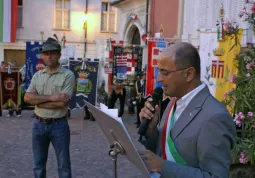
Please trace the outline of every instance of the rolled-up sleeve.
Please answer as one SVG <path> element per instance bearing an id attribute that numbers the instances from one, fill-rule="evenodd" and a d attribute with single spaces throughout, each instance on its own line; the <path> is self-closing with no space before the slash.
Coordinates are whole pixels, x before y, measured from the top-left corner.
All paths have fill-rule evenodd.
<path id="1" fill-rule="evenodd" d="M 74 90 L 75 78 L 74 74 L 70 71 L 65 77 L 65 81 L 61 91 L 68 94 L 70 98 L 72 97 Z"/>
<path id="2" fill-rule="evenodd" d="M 32 78 L 31 82 L 27 90 L 25 91 L 28 92 L 35 92 L 36 90 L 36 82 L 38 77 L 38 73 L 35 73 Z"/>

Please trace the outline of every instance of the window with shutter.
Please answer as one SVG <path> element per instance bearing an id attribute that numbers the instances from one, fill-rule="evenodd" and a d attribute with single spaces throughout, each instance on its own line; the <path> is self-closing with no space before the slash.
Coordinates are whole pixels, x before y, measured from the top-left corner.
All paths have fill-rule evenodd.
<path id="1" fill-rule="evenodd" d="M 102 2 L 101 11 L 101 32 L 116 32 L 116 11 L 112 6 L 111 8 L 110 3 L 106 2 Z"/>
<path id="2" fill-rule="evenodd" d="M 58 29 L 70 29 L 70 18 L 71 4 L 71 0 L 56 0 L 55 17 L 55 28 Z"/>

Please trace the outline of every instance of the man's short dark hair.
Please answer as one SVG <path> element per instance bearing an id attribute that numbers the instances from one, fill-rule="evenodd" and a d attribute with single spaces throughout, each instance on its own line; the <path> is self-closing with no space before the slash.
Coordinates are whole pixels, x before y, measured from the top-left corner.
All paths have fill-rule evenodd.
<path id="1" fill-rule="evenodd" d="M 200 57 L 198 52 L 196 48 L 192 45 L 188 43 L 184 42 L 176 44 L 175 45 L 175 53 L 173 57 L 175 61 L 175 63 L 178 69 L 180 69 L 190 67 L 194 67 L 196 72 L 196 76 L 200 77 Z"/>

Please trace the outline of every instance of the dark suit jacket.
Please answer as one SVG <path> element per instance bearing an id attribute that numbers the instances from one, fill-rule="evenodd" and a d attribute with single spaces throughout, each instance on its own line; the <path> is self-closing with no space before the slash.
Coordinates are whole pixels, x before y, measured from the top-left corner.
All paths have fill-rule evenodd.
<path id="1" fill-rule="evenodd" d="M 171 135 L 177 150 L 180 155 L 188 165 L 188 166 L 181 165 L 170 161 L 165 161 L 161 173 L 161 178 L 228 178 L 229 174 L 229 167 L 231 163 L 231 149 L 236 139 L 236 129 L 232 118 L 223 104 L 214 98 L 210 93 L 208 87 L 205 87 L 194 97 L 182 113 L 171 131 Z M 166 118 L 166 111 L 169 109 L 171 102 L 170 102 L 163 115 L 157 134 L 158 135 L 156 153 L 161 156 L 161 133 L 164 121 Z"/>

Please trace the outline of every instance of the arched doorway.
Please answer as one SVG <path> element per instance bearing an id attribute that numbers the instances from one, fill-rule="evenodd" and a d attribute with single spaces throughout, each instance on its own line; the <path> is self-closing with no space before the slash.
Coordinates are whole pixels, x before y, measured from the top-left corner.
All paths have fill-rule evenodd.
<path id="1" fill-rule="evenodd" d="M 133 25 L 129 30 L 127 34 L 127 40 L 129 44 L 136 45 L 141 45 L 141 38 L 139 30 L 137 26 L 135 25 Z"/>
<path id="2" fill-rule="evenodd" d="M 132 40 L 132 44 L 136 45 L 140 45 L 141 41 L 140 33 L 138 28 L 136 27 L 135 31 L 134 32 Z"/>

